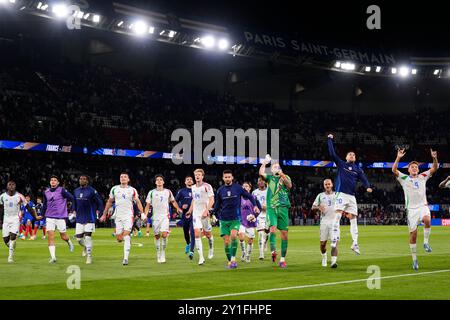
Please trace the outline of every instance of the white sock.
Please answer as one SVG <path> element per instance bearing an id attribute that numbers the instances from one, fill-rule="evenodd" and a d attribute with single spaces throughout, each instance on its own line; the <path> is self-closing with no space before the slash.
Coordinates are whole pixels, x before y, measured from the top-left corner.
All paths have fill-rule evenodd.
<path id="1" fill-rule="evenodd" d="M 429 243 L 429 239 L 431 231 L 431 228 L 424 228 L 424 244 L 428 244 Z"/>
<path id="2" fill-rule="evenodd" d="M 123 237 L 124 241 L 124 259 L 128 260 L 129 255 L 131 247 L 131 239 L 129 235 L 127 235 Z"/>
<path id="3" fill-rule="evenodd" d="M 160 242 L 161 244 L 161 239 L 159 238 L 157 239 L 155 239 L 155 244 L 157 252 L 158 253 L 159 253 L 161 249 Z"/>
<path id="4" fill-rule="evenodd" d="M 50 245 L 48 246 L 50 254 L 50 255 L 52 259 L 56 259 L 56 249 L 55 245 Z"/>
<path id="5" fill-rule="evenodd" d="M 260 256 L 263 256 L 264 252 L 265 238 L 266 235 L 264 231 L 259 231 L 259 243 L 258 241 L 259 247 L 259 252 Z"/>
<path id="6" fill-rule="evenodd" d="M 16 240 L 10 240 L 9 243 L 9 255 L 11 258 L 14 254 Z"/>
<path id="7" fill-rule="evenodd" d="M 167 243 L 168 239 L 166 238 L 162 238 L 162 251 L 166 252 L 165 251 L 167 246 Z"/>
<path id="8" fill-rule="evenodd" d="M 211 236 L 208 240 L 209 244 L 209 249 L 212 250 L 213 248 L 214 243 L 214 239 L 212 235 Z"/>
<path id="9" fill-rule="evenodd" d="M 321 253 L 323 259 L 327 259 L 327 253 L 325 252 L 326 253 Z"/>
<path id="10" fill-rule="evenodd" d="M 247 244 L 247 249 L 246 254 L 249 258 L 251 256 L 253 247 L 253 244 Z"/>
<path id="11" fill-rule="evenodd" d="M 337 262 L 337 256 L 331 256 L 331 263 L 333 264 Z"/>
<path id="12" fill-rule="evenodd" d="M 245 255 L 245 241 L 241 240 L 240 241 L 240 246 L 243 254 Z"/>
<path id="13" fill-rule="evenodd" d="M 340 224 L 340 220 L 342 215 L 341 213 L 336 213 L 335 220 L 333 224 L 332 237 L 331 247 L 334 248 L 337 246 L 337 243 L 339 239 Z"/>
<path id="14" fill-rule="evenodd" d="M 69 246 L 69 247 L 73 246 L 73 245 L 70 239 L 69 239 L 66 241 Z"/>
<path id="15" fill-rule="evenodd" d="M 353 242 L 353 244 L 357 244 L 358 242 L 358 232 L 357 217 L 350 219 L 350 230 Z"/>
<path id="16" fill-rule="evenodd" d="M 281 257 L 280 260 L 280 262 L 285 262 L 285 257 Z"/>
<path id="17" fill-rule="evenodd" d="M 92 252 L 92 248 L 93 244 L 92 237 L 90 236 L 85 236 L 84 240 L 87 254 L 89 256 L 91 256 Z"/>
<path id="18" fill-rule="evenodd" d="M 411 244 L 409 245 L 410 247 L 412 258 L 413 260 L 417 260 L 416 249 L 416 244 Z"/>
<path id="19" fill-rule="evenodd" d="M 80 246 L 85 247 L 85 242 L 84 238 L 77 238 L 77 240 Z"/>
<path id="20" fill-rule="evenodd" d="M 197 251 L 199 255 L 199 259 L 203 259 L 204 258 L 203 253 L 202 242 L 201 238 L 195 238 L 195 245 L 197 249 Z"/>

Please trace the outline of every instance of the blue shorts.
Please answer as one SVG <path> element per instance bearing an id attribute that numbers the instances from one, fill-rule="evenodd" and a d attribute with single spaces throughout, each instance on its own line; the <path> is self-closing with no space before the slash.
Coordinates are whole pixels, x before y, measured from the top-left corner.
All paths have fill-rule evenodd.
<path id="1" fill-rule="evenodd" d="M 147 223 L 150 224 L 152 224 L 152 220 L 151 217 L 148 217 L 147 219 Z"/>
<path id="2" fill-rule="evenodd" d="M 22 219 L 21 224 L 22 224 L 26 225 L 27 221 L 31 221 L 32 226 L 33 225 L 34 219 L 33 217 L 29 215 L 25 215 Z"/>
<path id="3" fill-rule="evenodd" d="M 46 226 L 46 220 L 45 218 L 41 220 L 36 220 L 34 223 L 34 225 L 38 227 L 42 227 Z"/>

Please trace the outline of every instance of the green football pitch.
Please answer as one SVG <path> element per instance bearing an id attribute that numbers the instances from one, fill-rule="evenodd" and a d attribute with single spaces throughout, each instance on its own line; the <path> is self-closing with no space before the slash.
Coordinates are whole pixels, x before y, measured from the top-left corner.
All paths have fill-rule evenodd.
<path id="1" fill-rule="evenodd" d="M 272 263 L 267 251 L 265 261 L 258 261 L 257 243 L 254 248 L 252 263 L 238 262 L 238 270 L 225 269 L 225 257 L 222 241 L 218 234 L 218 229 L 214 227 L 215 245 L 215 257 L 202 266 L 197 265 L 197 255 L 192 262 L 184 253 L 184 243 L 181 228 L 173 229 L 169 240 L 165 264 L 157 264 L 153 238 L 132 238 L 132 247 L 128 266 L 122 266 L 123 245 L 116 242 L 109 229 L 99 229 L 94 235 L 93 264 L 87 265 L 81 255 L 81 247 L 76 244 L 75 252 L 70 253 L 66 244 L 58 238 L 57 245 L 58 263 L 50 265 L 46 240 L 38 239 L 34 241 L 18 240 L 14 264 L 7 264 L 7 247 L 2 244 L 0 248 L 0 299 L 195 299 L 378 299 L 450 299 L 450 227 L 433 227 L 431 237 L 432 253 L 425 253 L 422 247 L 422 228 L 419 232 L 418 255 L 420 270 L 412 270 L 408 242 L 407 226 L 359 226 L 361 255 L 357 256 L 350 250 L 351 240 L 348 226 L 342 226 L 338 269 L 325 268 L 321 266 L 318 236 L 319 228 L 315 227 L 291 227 L 289 234 L 290 239 L 287 259 L 288 269 L 281 269 Z M 66 271 L 77 270 L 78 265 L 80 272 L 80 289 L 68 289 L 67 282 L 73 283 L 74 275 Z M 368 268 L 381 273 L 368 273 Z M 207 255 L 206 243 L 204 239 L 204 250 Z M 68 234 L 75 234 L 72 228 Z"/>

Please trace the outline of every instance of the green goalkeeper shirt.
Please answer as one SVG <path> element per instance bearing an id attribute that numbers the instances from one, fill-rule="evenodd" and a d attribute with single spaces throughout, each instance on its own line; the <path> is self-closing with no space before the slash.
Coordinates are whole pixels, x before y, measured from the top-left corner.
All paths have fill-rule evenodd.
<path id="1" fill-rule="evenodd" d="M 266 175 L 265 179 L 268 183 L 267 194 L 267 207 L 274 208 L 281 207 L 285 207 L 290 208 L 291 204 L 289 198 L 290 189 L 284 184 L 282 179 L 278 176 L 272 175 Z M 291 181 L 290 177 L 286 175 L 287 181 Z"/>

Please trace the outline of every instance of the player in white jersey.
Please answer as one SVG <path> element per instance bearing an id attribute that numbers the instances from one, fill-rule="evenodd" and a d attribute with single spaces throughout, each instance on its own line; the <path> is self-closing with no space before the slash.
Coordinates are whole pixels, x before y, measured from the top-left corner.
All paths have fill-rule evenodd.
<path id="1" fill-rule="evenodd" d="M 408 170 L 409 176 L 398 171 L 398 165 L 401 159 L 405 154 L 405 149 L 398 149 L 397 157 L 393 165 L 392 171 L 403 188 L 405 197 L 405 208 L 407 212 L 407 218 L 410 235 L 410 246 L 413 262 L 413 269 L 417 270 L 419 269 L 416 252 L 417 230 L 418 225 L 423 221 L 424 227 L 424 248 L 426 252 L 431 252 L 432 250 L 429 244 L 429 240 L 431 228 L 431 216 L 427 201 L 426 190 L 426 181 L 437 171 L 438 167 L 437 152 L 430 149 L 433 161 L 433 165 L 429 170 L 422 173 L 419 172 L 419 163 L 415 161 L 410 162 L 408 165 Z"/>
<path id="2" fill-rule="evenodd" d="M 152 223 L 155 239 L 155 243 L 157 251 L 157 263 L 166 263 L 165 253 L 169 231 L 169 221 L 170 217 L 169 204 L 171 203 L 179 214 L 183 212 L 179 207 L 171 191 L 165 188 L 164 187 L 164 177 L 158 174 L 155 177 L 156 188 L 150 191 L 149 192 L 146 199 L 146 205 L 142 219 L 146 220 L 147 216 L 152 206 Z"/>
<path id="3" fill-rule="evenodd" d="M 333 233 L 334 222 L 336 218 L 336 212 L 334 209 L 336 195 L 333 189 L 333 183 L 331 179 L 325 179 L 323 182 L 324 192 L 318 194 L 312 206 L 312 212 L 319 210 L 321 212 L 320 227 L 320 249 L 322 256 L 322 266 L 325 267 L 327 266 L 327 248 L 326 250 L 327 241 L 332 239 Z M 337 255 L 338 251 L 337 246 L 331 248 L 331 268 L 337 268 Z M 340 238 L 339 231 L 337 235 L 338 243 Z"/>
<path id="4" fill-rule="evenodd" d="M 259 250 L 259 259 L 264 261 L 264 250 L 267 244 L 267 232 L 266 232 L 268 225 L 266 222 L 267 217 L 266 213 L 267 197 L 267 185 L 265 181 L 260 177 L 258 179 L 258 189 L 255 189 L 252 193 L 257 199 L 261 205 L 262 209 L 260 213 L 257 218 L 257 229 L 259 240 L 258 238 Z"/>
<path id="5" fill-rule="evenodd" d="M 204 171 L 201 169 L 195 169 L 194 174 L 196 183 L 191 187 L 192 191 L 192 196 L 193 198 L 187 216 L 192 214 L 193 220 L 193 225 L 195 236 L 195 244 L 199 257 L 199 265 L 204 264 L 205 260 L 203 254 L 202 241 L 201 236 L 203 231 L 209 243 L 209 248 L 208 259 L 212 259 L 214 251 L 214 240 L 212 234 L 212 228 L 210 220 L 210 210 L 214 204 L 214 192 L 210 184 L 203 181 L 204 175 Z"/>
<path id="6" fill-rule="evenodd" d="M 131 247 L 131 241 L 130 234 L 132 229 L 134 216 L 133 205 L 135 202 L 142 216 L 143 212 L 143 208 L 137 192 L 135 188 L 129 186 L 130 179 L 128 173 L 122 173 L 120 176 L 120 184 L 113 187 L 110 192 L 108 201 L 105 206 L 103 214 L 99 221 L 104 222 L 109 214 L 109 210 L 115 202 L 115 213 L 114 211 L 116 229 L 115 234 L 118 242 L 124 241 L 124 254 L 123 265 L 128 265 L 128 259 Z"/>
<path id="7" fill-rule="evenodd" d="M 439 184 L 439 188 L 449 188 L 450 190 L 450 177 L 449 175 L 446 179 Z"/>
<path id="8" fill-rule="evenodd" d="M 0 195 L 0 212 L 3 212 L 2 236 L 5 243 L 9 250 L 8 263 L 14 263 L 14 254 L 17 236 L 19 232 L 19 228 L 21 219 L 21 205 L 25 206 L 28 211 L 32 214 L 35 219 L 39 221 L 43 218 L 36 215 L 34 208 L 31 208 L 23 195 L 16 191 L 16 185 L 14 181 L 9 181 L 7 184 L 7 192 Z"/>

